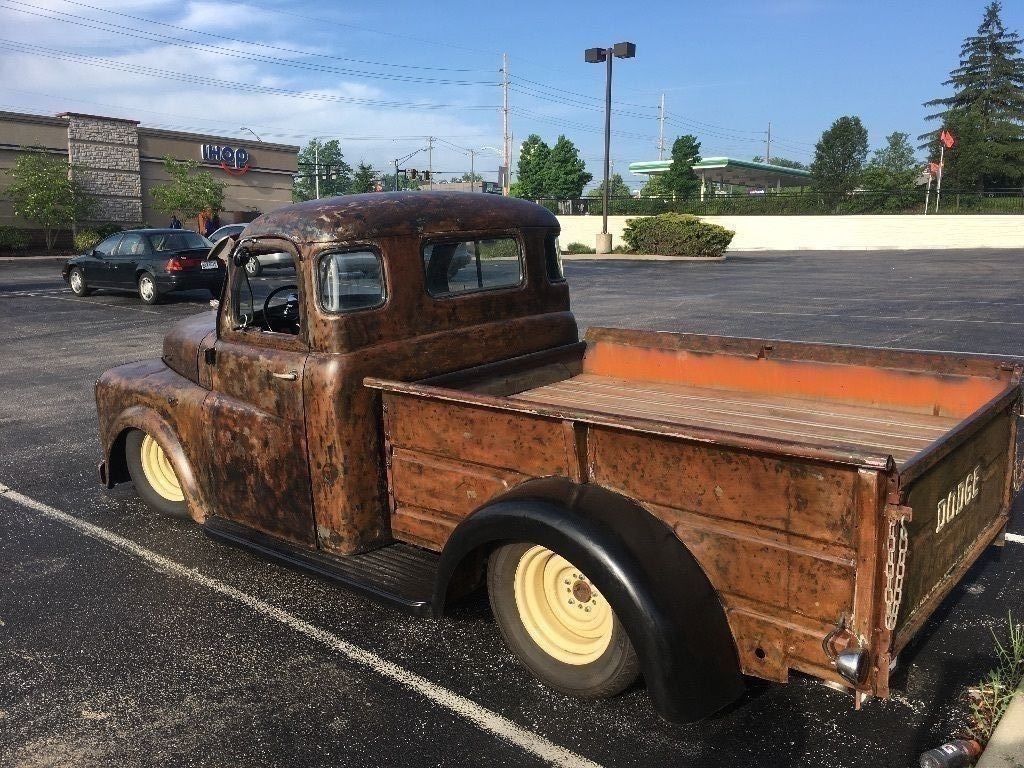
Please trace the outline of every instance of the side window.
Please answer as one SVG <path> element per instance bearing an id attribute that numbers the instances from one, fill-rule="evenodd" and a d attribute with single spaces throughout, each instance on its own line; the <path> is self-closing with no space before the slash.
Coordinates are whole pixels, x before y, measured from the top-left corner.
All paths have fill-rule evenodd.
<path id="1" fill-rule="evenodd" d="M 128 233 L 123 236 L 116 250 L 116 254 L 123 257 L 143 255 L 146 252 L 145 241 L 142 235 L 138 234 Z"/>
<path id="2" fill-rule="evenodd" d="M 545 239 L 545 257 L 546 273 L 550 282 L 559 282 L 565 279 L 563 266 L 558 238 L 553 234 L 548 234 Z"/>
<path id="3" fill-rule="evenodd" d="M 300 335 L 302 324 L 302 308 L 299 281 L 291 254 L 284 252 L 249 254 L 243 246 L 239 248 L 239 253 L 257 261 L 259 269 L 247 268 L 248 264 L 232 267 L 231 315 L 240 327 L 256 329 L 266 332 L 293 335 Z"/>
<path id="4" fill-rule="evenodd" d="M 517 241 L 510 237 L 497 238 L 449 241 L 430 243 L 424 246 L 423 253 L 427 289 L 431 296 L 450 296 L 521 285 L 523 278 L 523 267 L 521 250 Z"/>
<path id="5" fill-rule="evenodd" d="M 105 239 L 98 245 L 95 248 L 96 255 L 104 258 L 113 256 L 117 246 L 122 237 L 122 233 L 117 233 Z"/>
<path id="6" fill-rule="evenodd" d="M 341 313 L 378 307 L 386 301 L 381 258 L 377 253 L 366 250 L 323 254 L 319 259 L 317 266 L 317 289 L 320 305 L 324 311 L 331 313 Z"/>

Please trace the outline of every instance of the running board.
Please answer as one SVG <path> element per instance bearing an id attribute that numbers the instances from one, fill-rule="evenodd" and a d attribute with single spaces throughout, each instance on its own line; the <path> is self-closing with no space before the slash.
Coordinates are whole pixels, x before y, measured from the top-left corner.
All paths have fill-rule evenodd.
<path id="1" fill-rule="evenodd" d="M 251 550 L 285 565 L 313 574 L 377 601 L 396 607 L 418 616 L 432 616 L 432 599 L 437 568 L 440 556 L 436 553 L 398 542 L 364 553 L 347 556 L 334 556 L 303 548 L 219 517 L 208 517 L 203 526 L 204 530 L 215 539 Z"/>

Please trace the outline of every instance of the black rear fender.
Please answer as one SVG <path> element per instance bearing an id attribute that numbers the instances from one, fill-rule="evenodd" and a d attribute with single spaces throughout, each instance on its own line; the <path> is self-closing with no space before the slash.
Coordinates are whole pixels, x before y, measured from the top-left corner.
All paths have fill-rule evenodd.
<path id="1" fill-rule="evenodd" d="M 525 483 L 472 514 L 456 528 L 442 552 L 433 603 L 436 614 L 444 613 L 451 586 L 465 581 L 467 569 L 478 568 L 490 550 L 509 542 L 533 542 L 558 552 L 586 573 L 608 600 L 625 627 L 638 654 L 647 686 L 659 713 L 669 721 L 688 722 L 711 714 L 741 696 L 744 687 L 733 639 L 719 597 L 694 557 L 668 527 L 632 500 L 595 485 L 576 485 L 565 478 L 546 478 Z"/>

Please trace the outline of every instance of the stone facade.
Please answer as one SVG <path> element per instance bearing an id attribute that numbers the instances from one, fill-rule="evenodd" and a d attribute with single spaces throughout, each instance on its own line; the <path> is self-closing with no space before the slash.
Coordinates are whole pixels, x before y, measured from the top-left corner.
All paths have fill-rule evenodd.
<path id="1" fill-rule="evenodd" d="M 142 187 L 137 123 L 133 121 L 68 113 L 68 153 L 73 176 L 97 201 L 92 217 L 97 221 L 118 223 L 127 226 L 138 226 L 143 221 L 142 204 Z"/>

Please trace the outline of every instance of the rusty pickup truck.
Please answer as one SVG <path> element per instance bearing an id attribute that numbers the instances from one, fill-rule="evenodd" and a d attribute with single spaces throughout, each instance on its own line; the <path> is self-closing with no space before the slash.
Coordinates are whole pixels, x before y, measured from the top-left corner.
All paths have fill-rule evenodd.
<path id="1" fill-rule="evenodd" d="M 598 328 L 580 340 L 558 251 L 559 222 L 541 206 L 491 195 L 418 192 L 351 196 L 299 204 L 262 216 L 213 251 L 229 268 L 218 309 L 174 325 L 165 338 L 162 356 L 104 372 L 96 386 L 105 486 L 130 481 L 155 509 L 192 518 L 211 534 L 421 615 L 440 616 L 471 589 L 486 588 L 500 634 L 513 654 L 542 682 L 570 695 L 613 696 L 642 676 L 657 710 L 673 722 L 701 718 L 738 698 L 746 675 L 784 683 L 793 670 L 850 688 L 858 705 L 868 696 L 886 697 L 895 658 L 988 545 L 1001 543 L 1014 493 L 1021 369 L 1017 361 L 995 357 Z M 294 270 L 258 280 L 244 269 L 248 260 L 279 251 L 291 254 Z"/>

